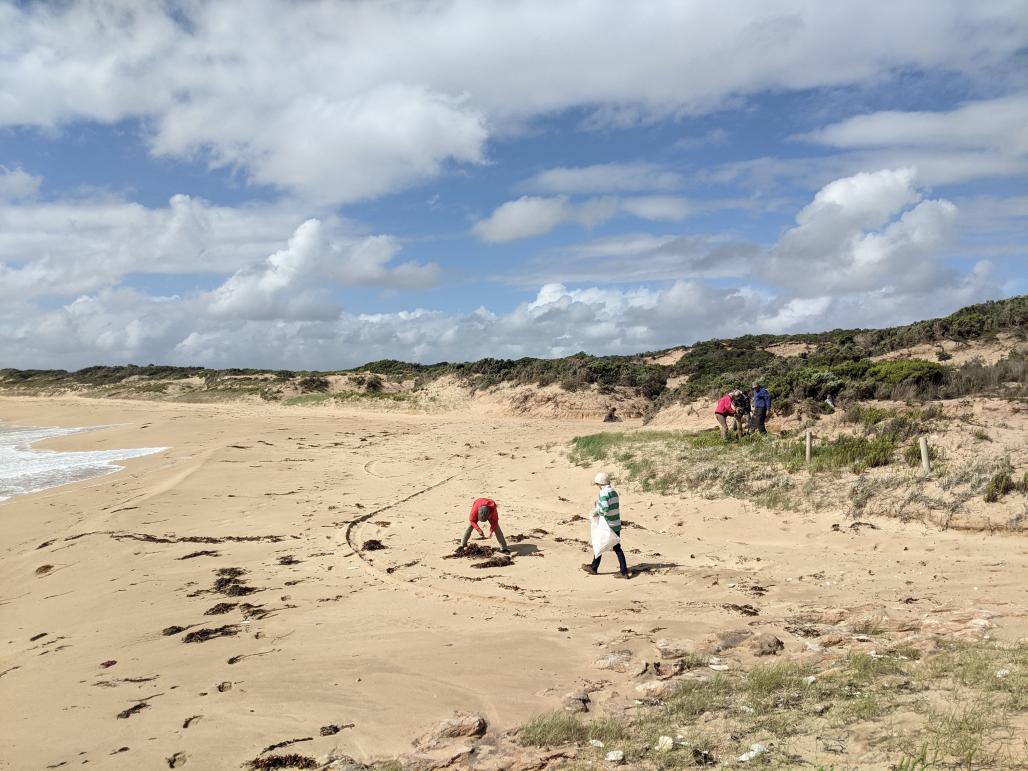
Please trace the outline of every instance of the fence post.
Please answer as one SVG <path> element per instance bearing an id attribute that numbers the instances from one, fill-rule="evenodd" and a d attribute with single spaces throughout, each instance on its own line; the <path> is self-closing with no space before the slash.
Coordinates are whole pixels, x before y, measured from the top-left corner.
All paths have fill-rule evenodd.
<path id="1" fill-rule="evenodd" d="M 811 431 L 808 429 L 805 434 L 805 457 L 806 463 L 809 467 L 811 460 Z"/>
<path id="2" fill-rule="evenodd" d="M 923 471 L 927 473 L 931 471 L 931 468 L 927 438 L 923 436 L 919 438 L 920 451 Z"/>

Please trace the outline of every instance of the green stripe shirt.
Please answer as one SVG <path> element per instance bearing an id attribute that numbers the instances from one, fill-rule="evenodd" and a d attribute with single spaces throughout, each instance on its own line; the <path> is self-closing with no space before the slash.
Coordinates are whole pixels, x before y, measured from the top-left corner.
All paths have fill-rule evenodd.
<path id="1" fill-rule="evenodd" d="M 618 493 L 609 484 L 600 489 L 596 506 L 595 513 L 604 517 L 612 530 L 616 535 L 620 536 L 621 524 Z"/>

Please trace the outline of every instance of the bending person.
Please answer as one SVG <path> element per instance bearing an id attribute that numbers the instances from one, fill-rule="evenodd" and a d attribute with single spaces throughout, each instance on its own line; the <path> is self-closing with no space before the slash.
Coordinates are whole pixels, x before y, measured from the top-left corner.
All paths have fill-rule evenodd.
<path id="1" fill-rule="evenodd" d="M 490 537 L 495 533 L 497 540 L 500 545 L 500 552 L 506 554 L 510 552 L 506 540 L 498 523 L 498 509 L 495 501 L 487 498 L 480 498 L 475 500 L 471 508 L 469 519 L 469 524 L 464 533 L 460 544 L 461 548 L 466 546 L 473 531 L 477 531 L 482 538 Z M 485 536 L 480 523 L 490 523 L 489 535 Z"/>

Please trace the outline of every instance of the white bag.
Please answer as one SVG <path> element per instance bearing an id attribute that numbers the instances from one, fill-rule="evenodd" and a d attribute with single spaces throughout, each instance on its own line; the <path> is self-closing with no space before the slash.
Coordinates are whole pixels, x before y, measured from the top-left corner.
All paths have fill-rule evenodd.
<path id="1" fill-rule="evenodd" d="M 603 516 L 595 515 L 591 517 L 591 536 L 594 558 L 598 557 L 602 554 L 620 543 L 620 538 L 610 527 L 606 520 Z"/>

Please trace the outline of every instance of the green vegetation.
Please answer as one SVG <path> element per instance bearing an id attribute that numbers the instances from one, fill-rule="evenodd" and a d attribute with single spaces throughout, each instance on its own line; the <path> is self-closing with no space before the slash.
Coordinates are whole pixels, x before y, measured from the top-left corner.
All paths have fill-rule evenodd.
<path id="1" fill-rule="evenodd" d="M 1009 493 L 1017 491 L 1028 495 L 1028 472 L 1026 472 L 1021 480 L 1015 482 L 1012 476 L 1012 471 L 1009 467 L 996 472 L 990 479 L 985 487 L 984 500 L 991 503 L 999 500 Z"/>
<path id="2" fill-rule="evenodd" d="M 539 747 L 578 746 L 584 762 L 590 755 L 597 761 L 613 748 L 623 751 L 627 763 L 660 769 L 690 768 L 699 765 L 728 766 L 754 742 L 770 749 L 753 763 L 774 768 L 816 767 L 819 758 L 802 757 L 795 748 L 812 746 L 809 739 L 816 736 L 840 737 L 876 735 L 888 729 L 882 748 L 894 756 L 894 768 L 919 771 L 953 768 L 1013 768 L 1028 763 L 1028 750 L 1009 729 L 1012 718 L 1028 712 L 1028 644 L 1007 647 L 993 642 L 950 643 L 938 654 L 922 659 L 915 651 L 883 643 L 879 653 L 852 652 L 830 664 L 813 665 L 782 661 L 758 665 L 747 671 L 716 673 L 706 679 L 681 679 L 669 695 L 629 719 L 591 721 L 559 711 L 534 718 L 517 733 L 521 744 Z M 657 742 L 662 735 L 673 738 L 673 748 L 658 751 Z M 888 717 L 900 711 L 908 716 L 903 729 Z M 594 739 L 603 743 L 602 748 L 589 743 Z"/>

